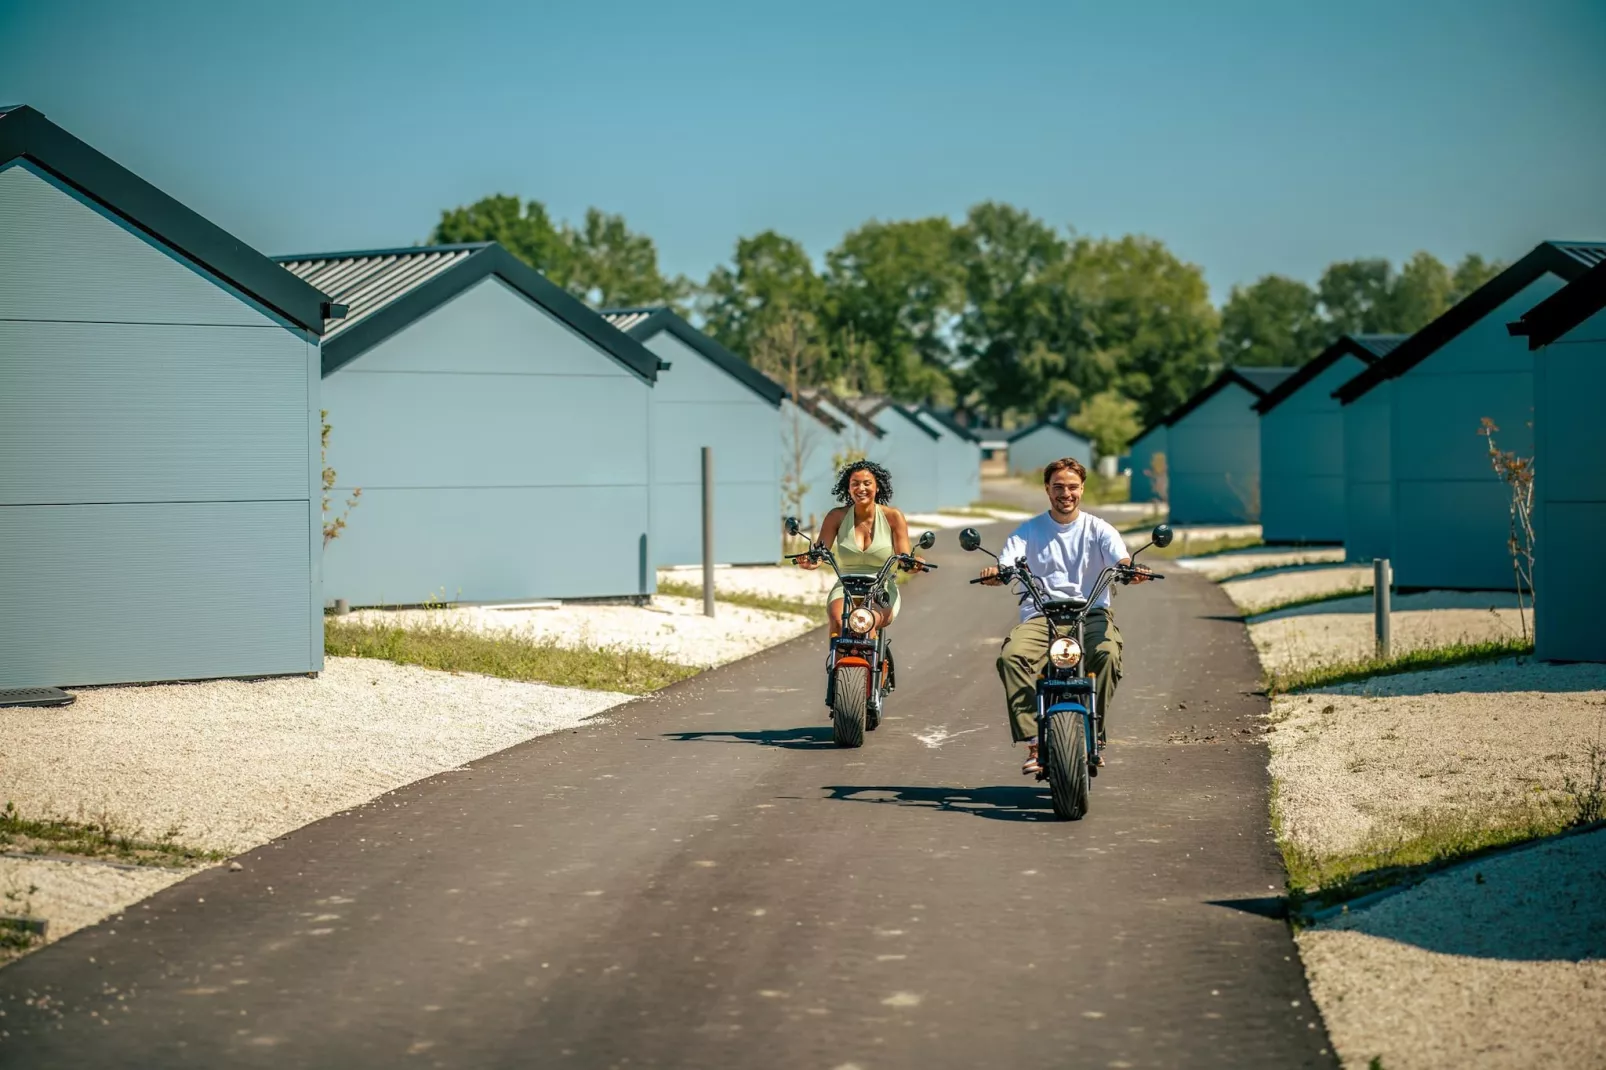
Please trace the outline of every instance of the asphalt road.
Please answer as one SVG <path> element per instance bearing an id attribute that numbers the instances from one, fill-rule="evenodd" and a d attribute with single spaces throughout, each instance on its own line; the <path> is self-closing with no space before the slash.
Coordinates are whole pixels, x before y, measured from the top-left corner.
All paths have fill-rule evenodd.
<path id="1" fill-rule="evenodd" d="M 1252 729 L 1264 708 L 1253 651 L 1229 601 L 1212 584 L 1188 575 L 1120 592 L 1116 613 L 1126 641 L 1127 672 L 1111 720 L 1112 749 L 1083 822 L 1054 821 L 1043 786 L 1020 777 L 992 662 L 1015 611 L 1006 592 L 963 584 L 978 564 L 946 532 L 932 558 L 946 568 L 915 580 L 894 633 L 901 676 L 886 719 L 860 751 L 833 747 L 823 705 L 823 632 L 814 634 L 610 712 L 603 722 L 522 745 L 322 821 L 241 857 L 243 870 L 212 869 L 0 971 L 0 1065 L 38 1067 L 648 1067 L 873 1070 L 895 1067 L 1335 1067 L 1284 921 L 1269 916 L 1283 879 L 1267 829 L 1265 754 Z"/>

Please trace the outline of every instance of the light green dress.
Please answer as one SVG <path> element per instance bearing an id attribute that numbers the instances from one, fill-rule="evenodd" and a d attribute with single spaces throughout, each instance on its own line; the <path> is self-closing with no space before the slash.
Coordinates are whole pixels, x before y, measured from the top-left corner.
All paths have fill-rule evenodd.
<path id="1" fill-rule="evenodd" d="M 876 574 L 895 552 L 889 523 L 881 506 L 877 504 L 871 541 L 868 548 L 860 550 L 855 536 L 853 511 L 850 506 L 842 520 L 832 548 L 839 571 L 844 574 Z M 895 619 L 899 606 L 899 588 L 890 575 L 887 586 L 891 614 Z M 833 586 L 827 602 L 844 597 L 844 591 L 840 582 Z"/>

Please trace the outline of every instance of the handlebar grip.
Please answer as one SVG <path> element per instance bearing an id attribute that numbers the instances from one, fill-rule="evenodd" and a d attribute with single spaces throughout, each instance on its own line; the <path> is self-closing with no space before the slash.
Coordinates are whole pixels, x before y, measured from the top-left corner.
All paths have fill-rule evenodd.
<path id="1" fill-rule="evenodd" d="M 975 578 L 968 581 L 971 584 L 982 584 L 986 581 L 981 578 Z"/>
<path id="2" fill-rule="evenodd" d="M 920 562 L 920 570 L 934 570 L 940 567 L 930 562 Z"/>

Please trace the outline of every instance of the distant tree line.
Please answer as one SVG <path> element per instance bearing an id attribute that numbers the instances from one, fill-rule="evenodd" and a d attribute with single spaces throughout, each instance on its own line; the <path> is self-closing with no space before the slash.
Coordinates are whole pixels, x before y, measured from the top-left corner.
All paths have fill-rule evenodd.
<path id="1" fill-rule="evenodd" d="M 1345 333 L 1409 333 L 1423 326 L 1502 269 L 1473 254 L 1451 268 L 1422 251 L 1397 270 L 1383 258 L 1332 263 L 1314 286 L 1276 274 L 1233 289 L 1223 309 L 1212 307 L 1202 271 L 1148 236 L 1093 239 L 1058 229 L 1018 208 L 992 201 L 974 206 L 959 223 L 943 217 L 866 223 L 845 235 L 817 267 L 798 241 L 770 230 L 737 241 L 732 258 L 700 282 L 662 274 L 653 239 L 630 230 L 622 217 L 591 209 L 580 226 L 554 221 L 542 202 L 499 195 L 444 212 L 431 237 L 434 242 L 497 241 L 558 284 L 598 307 L 669 303 L 729 348 L 787 380 L 955 408 L 974 422 L 1014 426 L 1047 417 L 1062 418 L 1111 452 L 1187 398 L 1222 365 L 1296 366 Z M 785 368 L 773 367 L 778 337 L 787 337 Z"/>

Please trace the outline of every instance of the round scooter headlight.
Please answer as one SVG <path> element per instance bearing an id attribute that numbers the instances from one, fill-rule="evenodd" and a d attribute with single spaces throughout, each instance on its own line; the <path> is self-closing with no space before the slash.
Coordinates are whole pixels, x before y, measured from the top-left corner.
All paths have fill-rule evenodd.
<path id="1" fill-rule="evenodd" d="M 1081 658 L 1081 649 L 1077 641 L 1070 637 L 1059 637 L 1051 645 L 1049 651 L 1049 658 L 1053 665 L 1061 669 L 1074 667 Z"/>
<path id="2" fill-rule="evenodd" d="M 873 627 L 875 623 L 875 614 L 870 610 L 862 606 L 851 611 L 847 622 L 849 630 L 857 634 L 867 634 Z"/>

